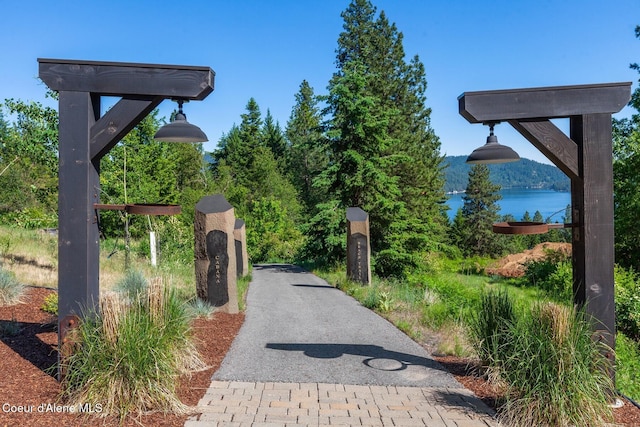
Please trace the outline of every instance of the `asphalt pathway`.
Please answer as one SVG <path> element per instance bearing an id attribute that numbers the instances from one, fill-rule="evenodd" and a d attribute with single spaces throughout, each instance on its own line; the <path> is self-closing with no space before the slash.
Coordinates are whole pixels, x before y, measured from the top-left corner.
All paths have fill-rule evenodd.
<path id="1" fill-rule="evenodd" d="M 258 265 L 253 268 L 253 279 L 248 290 L 245 322 L 220 368 L 212 378 L 219 381 L 310 383 L 426 387 L 458 389 L 463 387 L 417 344 L 387 321 L 313 274 L 291 265 Z"/>

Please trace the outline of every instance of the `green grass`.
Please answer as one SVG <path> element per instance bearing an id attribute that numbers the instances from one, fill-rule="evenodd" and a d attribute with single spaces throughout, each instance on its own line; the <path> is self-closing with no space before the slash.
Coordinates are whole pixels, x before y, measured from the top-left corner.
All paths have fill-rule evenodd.
<path id="1" fill-rule="evenodd" d="M 616 384 L 619 391 L 623 394 L 631 398 L 637 402 L 640 402 L 640 343 L 631 339 L 618 332 L 616 343 Z"/>
<path id="2" fill-rule="evenodd" d="M 124 419 L 131 412 L 158 411 L 176 413 L 186 413 L 187 409 L 178 399 L 176 393 L 177 379 L 181 374 L 204 368 L 191 339 L 189 316 L 184 303 L 171 288 L 162 285 L 160 281 L 154 281 L 132 300 L 127 296 L 117 293 L 106 294 L 101 299 L 100 312 L 86 317 L 79 325 L 75 351 L 64 360 L 63 397 L 68 404 L 81 404 L 87 402 L 101 402 L 103 410 L 102 415 L 117 415 Z"/>
<path id="3" fill-rule="evenodd" d="M 247 276 L 240 277 L 237 279 L 237 283 L 238 303 L 240 311 L 245 311 L 246 307 L 246 296 L 250 282 L 251 282 L 252 278 L 251 273 L 247 274 Z M 251 272 L 251 266 L 250 267 L 250 271 Z"/>
<path id="4" fill-rule="evenodd" d="M 506 341 L 511 339 L 508 332 L 516 320 L 516 315 L 513 302 L 511 297 L 505 289 L 497 291 L 491 290 L 483 295 L 480 304 L 473 315 L 468 325 L 473 344 L 480 359 L 485 365 L 499 365 L 505 348 L 510 344 Z"/>
<path id="5" fill-rule="evenodd" d="M 614 389 L 607 371 L 607 362 L 603 354 L 603 349 L 593 343 L 591 326 L 582 313 L 570 308 L 551 303 L 535 304 L 531 310 L 520 317 L 499 341 L 503 343 L 500 358 L 494 362 L 499 370 L 499 377 L 507 386 L 505 403 L 499 410 L 499 417 L 506 426 L 581 426 L 602 425 L 613 420 L 613 414 L 608 406 Z"/>

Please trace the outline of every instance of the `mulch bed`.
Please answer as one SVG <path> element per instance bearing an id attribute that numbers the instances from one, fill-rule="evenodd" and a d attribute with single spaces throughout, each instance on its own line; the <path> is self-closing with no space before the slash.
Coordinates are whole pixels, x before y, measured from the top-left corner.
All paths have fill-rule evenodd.
<path id="1" fill-rule="evenodd" d="M 9 307 L 0 307 L 0 331 L 17 326 L 18 331 L 0 333 L 0 359 L 3 373 L 0 382 L 0 427 L 19 426 L 26 427 L 97 426 L 121 425 L 127 427 L 149 426 L 156 427 L 183 427 L 187 417 L 159 413 L 129 417 L 122 424 L 114 417 L 103 418 L 93 415 L 80 416 L 76 414 L 49 412 L 37 412 L 40 405 L 56 405 L 61 388 L 55 378 L 55 367 L 57 360 L 57 333 L 55 329 L 56 318 L 40 310 L 45 297 L 53 291 L 40 288 L 30 288 L 22 304 Z M 182 402 L 194 407 L 210 385 L 212 375 L 219 366 L 244 320 L 244 314 L 233 315 L 218 313 L 211 319 L 197 319 L 194 325 L 195 335 L 199 342 L 201 354 L 210 368 L 182 380 L 178 388 L 178 394 Z M 490 406 L 495 408 L 498 396 L 492 389 L 469 360 L 452 357 L 435 358 L 464 385 Z M 627 401 L 623 407 L 614 411 L 616 422 L 627 427 L 640 426 L 640 410 Z M 13 407 L 33 407 L 33 413 L 10 412 Z"/>
<path id="2" fill-rule="evenodd" d="M 111 426 L 120 425 L 128 427 L 150 426 L 161 427 L 182 427 L 188 417 L 158 413 L 129 417 L 122 423 L 116 418 L 53 412 L 61 390 L 56 378 L 57 346 L 56 318 L 40 310 L 46 296 L 54 291 L 40 288 L 30 288 L 24 299 L 24 303 L 9 307 L 0 307 L 0 339 L 0 358 L 2 369 L 0 384 L 0 427 L 12 427 Z M 212 319 L 197 319 L 194 324 L 195 334 L 201 354 L 210 368 L 183 379 L 178 386 L 178 395 L 183 403 L 194 407 L 210 385 L 212 373 L 218 368 L 244 320 L 244 314 L 231 315 L 217 312 Z M 19 407 L 32 408 L 33 413 L 13 412 Z"/>

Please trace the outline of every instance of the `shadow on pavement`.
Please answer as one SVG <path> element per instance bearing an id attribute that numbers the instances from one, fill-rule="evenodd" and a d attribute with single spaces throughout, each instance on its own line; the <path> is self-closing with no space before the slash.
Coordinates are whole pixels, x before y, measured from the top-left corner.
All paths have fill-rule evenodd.
<path id="1" fill-rule="evenodd" d="M 363 364 L 372 369 L 388 371 L 401 371 L 412 365 L 423 366 L 427 368 L 447 372 L 439 363 L 431 359 L 406 353 L 389 350 L 377 345 L 355 344 L 299 343 L 267 343 L 266 348 L 275 350 L 290 351 L 302 351 L 306 356 L 310 357 L 323 359 L 338 358 L 344 355 L 354 355 L 364 357 Z"/>
<path id="2" fill-rule="evenodd" d="M 299 266 L 288 264 L 258 264 L 253 266 L 253 269 L 258 270 L 271 270 L 277 273 L 283 272 L 284 273 L 308 273 L 308 271 Z"/>
<path id="3" fill-rule="evenodd" d="M 307 284 L 291 284 L 291 286 L 300 287 L 312 288 L 331 289 L 336 290 L 338 289 L 329 285 L 325 285 Z"/>

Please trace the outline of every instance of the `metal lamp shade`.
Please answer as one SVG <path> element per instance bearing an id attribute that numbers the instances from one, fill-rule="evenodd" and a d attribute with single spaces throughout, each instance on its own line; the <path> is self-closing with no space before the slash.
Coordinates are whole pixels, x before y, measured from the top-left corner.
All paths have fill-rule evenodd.
<path id="1" fill-rule="evenodd" d="M 520 160 L 519 155 L 514 150 L 507 146 L 499 144 L 495 135 L 494 136 L 492 131 L 491 133 L 487 138 L 486 144 L 474 150 L 467 158 L 466 163 L 475 164 L 495 164 L 512 162 Z"/>
<path id="2" fill-rule="evenodd" d="M 180 112 L 175 117 L 174 121 L 160 128 L 157 132 L 154 137 L 155 140 L 166 142 L 178 142 L 191 143 L 204 142 L 208 141 L 206 134 L 198 127 L 187 122 L 185 115 Z"/>

